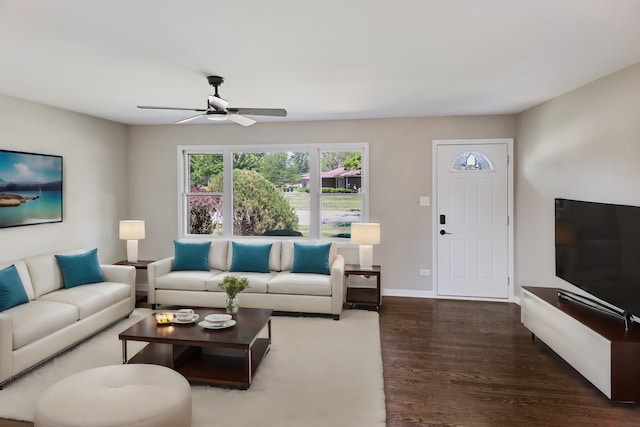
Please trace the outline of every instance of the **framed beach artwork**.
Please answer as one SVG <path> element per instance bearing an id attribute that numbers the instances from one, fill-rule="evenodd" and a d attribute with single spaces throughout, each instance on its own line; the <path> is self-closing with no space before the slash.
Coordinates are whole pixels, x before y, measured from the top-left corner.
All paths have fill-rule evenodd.
<path id="1" fill-rule="evenodd" d="M 0 228 L 14 227 L 46 223 L 62 222 L 63 214 L 63 160 L 61 156 L 4 150 L 0 150 Z"/>

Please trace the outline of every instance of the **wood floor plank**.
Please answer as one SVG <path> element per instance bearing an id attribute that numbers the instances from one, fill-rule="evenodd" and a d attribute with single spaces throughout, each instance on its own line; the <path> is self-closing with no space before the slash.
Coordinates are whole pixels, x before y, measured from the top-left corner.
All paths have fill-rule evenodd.
<path id="1" fill-rule="evenodd" d="M 539 341 L 532 342 L 530 332 L 520 324 L 520 308 L 517 304 L 503 303 L 385 297 L 380 312 L 380 325 L 388 427 L 444 426 L 546 426 L 624 427 L 640 425 L 640 405 L 612 402 L 544 344 Z M 0 419 L 0 427 L 33 427 L 31 423 Z"/>

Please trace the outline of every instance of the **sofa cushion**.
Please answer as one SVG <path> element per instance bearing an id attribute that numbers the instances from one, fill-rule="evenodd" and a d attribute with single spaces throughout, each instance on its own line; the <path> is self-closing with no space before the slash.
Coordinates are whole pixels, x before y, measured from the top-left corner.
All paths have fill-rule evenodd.
<path id="1" fill-rule="evenodd" d="M 292 267 L 294 258 L 294 244 L 297 241 L 291 240 L 287 240 L 282 242 L 281 259 L 281 271 L 290 271 Z M 334 263 L 337 251 L 336 246 L 332 241 L 331 243 L 331 248 L 329 254 L 329 268 Z M 304 243 L 313 244 L 327 243 L 326 241 L 316 240 L 311 240 Z"/>
<path id="2" fill-rule="evenodd" d="M 304 295 L 327 296 L 331 296 L 331 276 L 322 274 L 298 273 L 292 273 L 288 271 L 283 271 L 274 276 L 268 283 L 268 293 L 273 294 L 289 294 Z"/>
<path id="3" fill-rule="evenodd" d="M 211 242 L 188 242 L 174 241 L 174 247 L 175 255 L 172 268 L 173 271 L 195 270 L 204 271 L 209 271 L 209 261 L 208 259 Z"/>
<path id="4" fill-rule="evenodd" d="M 12 308 L 3 313 L 12 315 L 13 321 L 13 350 L 20 348 L 46 336 L 50 335 L 74 323 L 79 319 L 78 308 L 72 305 L 63 303 L 56 302 L 35 300 Z"/>
<path id="5" fill-rule="evenodd" d="M 1 270 L 0 271 L 0 312 L 21 304 L 28 303 L 29 299 L 22 282 L 15 264 Z"/>
<path id="6" fill-rule="evenodd" d="M 41 297 L 38 301 L 49 301 L 69 304 L 77 307 L 80 319 L 86 318 L 98 312 L 130 297 L 131 293 L 130 286 L 124 283 L 108 282 L 102 282 L 100 283 L 88 284 L 65 289 L 50 293 Z"/>
<path id="7" fill-rule="evenodd" d="M 28 269 L 24 261 L 21 260 L 6 264 L 0 264 L 0 269 L 3 269 L 12 265 L 16 267 L 19 276 L 30 301 L 35 298 L 32 284 Z"/>
<path id="8" fill-rule="evenodd" d="M 65 255 L 55 254 L 61 272 L 65 288 L 69 288 L 85 284 L 102 282 L 105 280 L 100 267 L 96 248 L 81 254 Z"/>
<path id="9" fill-rule="evenodd" d="M 240 241 L 238 242 L 247 244 L 264 243 L 269 243 L 272 245 L 269 257 L 269 271 L 280 271 L 281 241 L 265 240 L 257 238 L 254 238 L 250 240 Z M 229 271 L 231 266 L 233 254 L 233 246 L 231 240 L 228 247 L 228 255 L 226 267 L 220 270 Z M 237 242 L 239 240 L 234 240 Z"/>
<path id="10" fill-rule="evenodd" d="M 167 274 L 157 277 L 155 281 L 155 288 L 158 289 L 181 290 L 188 290 L 205 291 L 207 288 L 206 282 L 210 279 L 221 272 L 216 270 L 208 271 L 186 270 L 188 271 L 173 271 Z"/>
<path id="11" fill-rule="evenodd" d="M 34 298 L 38 298 L 43 295 L 62 288 L 62 278 L 57 260 L 53 254 L 44 255 L 31 257 L 24 260 L 30 276 L 34 292 Z"/>
<path id="12" fill-rule="evenodd" d="M 230 272 L 249 272 L 268 273 L 270 270 L 269 261 L 272 247 L 272 243 L 248 244 L 249 243 L 232 242 L 232 260 L 229 269 Z"/>
<path id="13" fill-rule="evenodd" d="M 218 270 L 223 271 L 227 269 L 228 245 L 228 240 L 226 239 L 211 240 L 211 246 L 209 252 L 209 268 L 212 270 Z"/>
<path id="14" fill-rule="evenodd" d="M 278 272 L 261 273 L 253 272 L 223 272 L 207 280 L 206 287 L 208 291 L 217 292 L 224 292 L 219 286 L 223 279 L 228 276 L 233 276 L 247 278 L 249 281 L 249 287 L 241 292 L 244 293 L 267 293 L 267 284 Z"/>
<path id="15" fill-rule="evenodd" d="M 330 274 L 329 257 L 331 247 L 331 243 L 321 243 L 313 244 L 294 242 L 294 257 L 291 269 L 291 273 L 305 273 Z"/>

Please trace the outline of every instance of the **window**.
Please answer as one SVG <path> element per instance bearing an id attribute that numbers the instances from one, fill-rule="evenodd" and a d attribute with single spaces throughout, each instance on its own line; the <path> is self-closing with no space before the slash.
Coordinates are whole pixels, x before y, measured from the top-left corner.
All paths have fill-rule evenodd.
<path id="1" fill-rule="evenodd" d="M 451 167 L 451 170 L 456 171 L 492 171 L 493 167 L 491 163 L 487 157 L 481 153 L 477 152 L 464 152 L 454 160 Z"/>
<path id="2" fill-rule="evenodd" d="M 321 151 L 321 207 L 321 233 L 322 237 L 350 238 L 350 223 L 355 222 L 362 222 L 363 201 L 362 192 L 362 151 Z"/>
<path id="3" fill-rule="evenodd" d="M 180 213 L 181 236 L 211 235 L 232 236 L 302 236 L 312 238 L 350 238 L 350 223 L 366 221 L 367 211 L 367 175 L 368 143 L 303 146 L 277 146 L 265 151 L 263 146 L 179 147 L 181 208 Z"/>
<path id="4" fill-rule="evenodd" d="M 249 151 L 232 152 L 233 164 L 233 236 L 282 235 L 299 236 L 308 235 L 308 214 L 310 207 L 308 194 L 298 191 L 301 174 L 309 172 L 309 153 L 304 151 L 250 152 Z M 301 224 L 300 217 L 306 212 L 306 224 L 304 216 Z"/>
<path id="5" fill-rule="evenodd" d="M 185 176 L 186 184 L 183 200 L 187 234 L 222 235 L 223 185 L 223 154 L 190 153 L 186 155 L 187 170 L 189 173 Z"/>

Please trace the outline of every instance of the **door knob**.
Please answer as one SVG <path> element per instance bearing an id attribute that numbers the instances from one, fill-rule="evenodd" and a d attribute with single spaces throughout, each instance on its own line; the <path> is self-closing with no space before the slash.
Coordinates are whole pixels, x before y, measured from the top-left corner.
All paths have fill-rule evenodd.
<path id="1" fill-rule="evenodd" d="M 444 230 L 440 230 L 440 235 L 451 234 L 453 233 L 446 232 L 445 230 Z"/>

